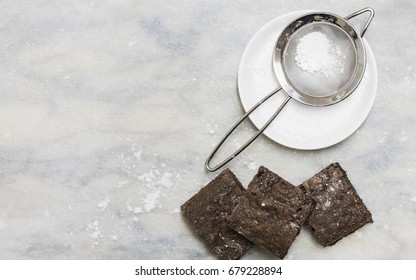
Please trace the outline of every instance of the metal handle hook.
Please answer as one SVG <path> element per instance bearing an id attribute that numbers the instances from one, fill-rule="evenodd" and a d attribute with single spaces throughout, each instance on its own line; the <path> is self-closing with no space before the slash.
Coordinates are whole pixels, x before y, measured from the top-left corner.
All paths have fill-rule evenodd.
<path id="1" fill-rule="evenodd" d="M 370 13 L 369 17 L 362 30 L 360 36 L 363 37 L 369 25 L 374 17 L 375 13 L 375 12 L 372 8 L 368 7 L 358 11 L 351 14 L 344 18 L 347 20 L 351 19 L 352 18 L 362 14 L 366 12 L 368 12 Z"/>
<path id="2" fill-rule="evenodd" d="M 254 135 L 244 144 L 237 150 L 222 162 L 213 167 L 210 166 L 210 163 L 215 154 L 225 141 L 240 124 L 256 109 L 264 102 L 279 91 L 281 88 L 281 86 L 270 93 L 262 99 L 257 103 L 240 118 L 230 129 L 223 137 L 216 146 L 208 157 L 205 163 L 206 169 L 211 172 L 215 171 L 222 167 L 233 159 L 252 143 L 270 124 L 280 112 L 287 103 L 291 98 L 290 96 L 287 97 L 276 111 L 257 133 Z"/>

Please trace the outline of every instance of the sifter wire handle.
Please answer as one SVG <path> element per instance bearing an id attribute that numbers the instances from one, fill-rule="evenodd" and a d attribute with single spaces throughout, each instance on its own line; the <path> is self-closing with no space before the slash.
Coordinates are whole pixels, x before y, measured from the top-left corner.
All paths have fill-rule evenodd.
<path id="1" fill-rule="evenodd" d="M 345 17 L 346 20 L 348 20 L 352 18 L 367 12 L 370 13 L 369 17 L 362 30 L 360 36 L 363 37 L 369 25 L 374 17 L 375 13 L 375 12 L 372 8 L 368 7 L 363 9 L 362 9 L 351 14 Z"/>
<path id="2" fill-rule="evenodd" d="M 213 167 L 210 166 L 210 162 L 218 150 L 226 140 L 239 125 L 255 110 L 262 104 L 276 93 L 282 89 L 279 87 L 271 92 L 257 103 L 240 118 L 230 129 L 223 137 L 215 147 L 211 153 L 208 157 L 205 163 L 206 169 L 211 172 L 215 171 L 222 167 L 233 159 L 252 143 L 270 124 L 276 117 L 291 98 L 290 96 L 287 97 L 272 116 L 269 119 L 259 130 L 256 134 L 252 136 L 249 140 L 227 158 L 220 163 Z"/>

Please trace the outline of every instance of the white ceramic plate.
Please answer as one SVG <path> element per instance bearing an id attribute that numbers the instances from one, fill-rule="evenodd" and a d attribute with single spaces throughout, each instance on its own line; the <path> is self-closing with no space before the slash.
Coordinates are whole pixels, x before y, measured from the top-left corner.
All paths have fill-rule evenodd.
<path id="1" fill-rule="evenodd" d="M 357 130 L 367 117 L 373 105 L 376 94 L 377 84 L 377 72 L 375 58 L 369 45 L 364 38 L 367 55 L 367 66 L 363 79 L 357 89 L 347 98 L 339 103 L 326 107 L 313 107 L 301 104 L 294 100 L 290 100 L 283 110 L 264 132 L 267 137 L 282 145 L 296 149 L 307 150 L 319 149 L 331 146 L 340 142 L 348 137 Z M 279 86 L 277 79 L 272 68 L 272 55 L 276 40 L 284 27 L 296 18 L 311 11 L 295 11 L 281 16 L 271 21 L 261 28 L 251 39 L 244 52 L 240 63 L 238 75 L 238 90 L 243 107 L 247 111 L 263 97 Z M 282 89 L 250 115 L 250 119 L 258 129 L 269 119 L 287 95 Z"/>

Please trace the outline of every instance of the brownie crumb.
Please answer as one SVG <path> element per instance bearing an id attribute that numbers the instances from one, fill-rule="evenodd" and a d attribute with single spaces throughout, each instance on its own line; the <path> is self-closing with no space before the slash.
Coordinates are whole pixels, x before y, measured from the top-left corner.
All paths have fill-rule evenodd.
<path id="1" fill-rule="evenodd" d="M 238 259 L 251 247 L 252 243 L 248 240 L 233 230 L 228 225 L 228 219 L 233 209 L 239 202 L 245 191 L 243 187 L 231 170 L 227 169 L 221 173 L 181 206 L 183 216 L 190 226 L 201 238 L 219 259 Z"/>
<path id="2" fill-rule="evenodd" d="M 371 214 L 365 205 L 348 178 L 346 173 L 342 168 L 339 163 L 333 163 L 309 179 L 302 183 L 300 187 L 313 199 L 315 205 L 306 223 L 311 229 L 316 239 L 324 246 L 331 246 L 344 237 L 354 232 L 366 224 L 373 222 Z"/>
<path id="3" fill-rule="evenodd" d="M 291 245 L 299 233 L 302 226 L 309 215 L 312 205 L 312 200 L 299 188 L 286 181 L 278 175 L 269 170 L 265 167 L 261 166 L 248 187 L 247 191 L 233 211 L 229 219 L 229 223 L 232 228 L 256 244 L 264 248 L 282 259 L 285 257 Z"/>

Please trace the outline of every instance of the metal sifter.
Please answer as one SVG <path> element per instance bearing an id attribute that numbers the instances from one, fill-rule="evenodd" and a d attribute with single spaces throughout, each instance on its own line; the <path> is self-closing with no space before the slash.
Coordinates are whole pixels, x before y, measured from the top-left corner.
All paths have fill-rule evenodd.
<path id="1" fill-rule="evenodd" d="M 364 74 L 367 61 L 365 48 L 362 38 L 374 16 L 374 10 L 370 8 L 364 8 L 344 18 L 334 14 L 319 12 L 309 13 L 297 18 L 284 28 L 278 37 L 274 50 L 272 60 L 275 75 L 280 85 L 257 103 L 250 109 L 235 123 L 214 148 L 206 160 L 205 166 L 208 171 L 215 171 L 222 167 L 233 159 L 252 143 L 270 124 L 277 116 L 288 102 L 292 99 L 309 106 L 329 106 L 341 101 L 350 95 L 360 83 Z M 245 143 L 227 158 L 215 166 L 210 166 L 211 161 L 221 146 L 238 126 L 255 110 L 267 100 L 282 89 L 288 95 L 265 124 Z M 364 13 L 370 13 L 368 18 L 359 33 L 348 20 Z M 315 36 L 315 41 L 319 43 L 314 46 L 306 40 Z M 323 54 L 319 53 L 323 46 L 328 49 Z M 314 58 L 310 55 L 318 51 Z"/>

